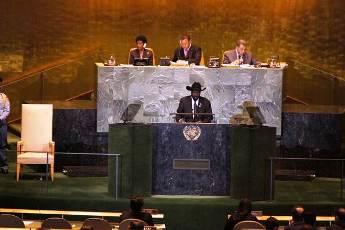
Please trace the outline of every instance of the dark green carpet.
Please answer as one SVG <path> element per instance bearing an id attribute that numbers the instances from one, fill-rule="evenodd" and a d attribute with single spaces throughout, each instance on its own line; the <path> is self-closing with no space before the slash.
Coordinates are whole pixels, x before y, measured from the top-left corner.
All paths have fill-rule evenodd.
<path id="1" fill-rule="evenodd" d="M 44 174 L 34 173 L 29 167 L 25 167 L 25 171 L 19 183 L 15 182 L 14 165 L 10 164 L 10 174 L 6 175 L 0 175 L 0 207 L 9 208 L 49 209 L 72 210 L 105 211 L 121 211 L 127 209 L 128 205 L 128 200 L 123 198 L 116 201 L 108 192 L 108 185 L 107 178 L 103 177 L 69 177 L 57 172 L 54 182 L 44 180 Z M 150 208 L 156 208 L 166 216 L 163 222 L 167 225 L 167 229 L 222 229 L 228 213 L 236 208 L 238 201 L 229 197 L 208 197 L 186 196 L 154 196 L 145 199 L 145 207 Z M 345 203 L 340 202 L 340 182 L 338 179 L 318 178 L 311 182 L 301 181 L 277 181 L 275 189 L 275 200 L 271 202 L 254 202 L 254 210 L 261 210 L 268 215 L 288 215 L 293 205 L 298 203 L 303 204 L 309 209 L 313 209 L 320 215 L 331 215 L 335 207 Z M 67 219 L 74 220 L 78 218 L 82 221 L 85 217 L 66 217 Z"/>
<path id="2" fill-rule="evenodd" d="M 0 196 L 1 207 L 44 209 L 53 209 L 103 211 L 120 211 L 126 209 L 128 205 L 128 199 L 120 199 L 117 201 L 107 193 L 107 178 L 101 177 L 70 178 L 58 173 L 54 182 L 48 181 L 40 180 L 40 175 L 29 173 L 22 180 L 17 183 L 14 177 L 14 172 L 0 177 Z M 158 196 L 145 199 L 146 207 L 151 208 L 158 208 L 165 216 L 164 223 L 167 224 L 168 229 L 185 229 L 189 221 L 191 225 L 190 229 L 221 229 L 224 223 L 227 214 L 236 207 L 238 201 L 229 197 L 206 197 L 184 196 Z M 339 180 L 323 178 L 319 178 L 311 182 L 289 182 L 277 181 L 276 188 L 276 199 L 272 202 L 254 202 L 254 210 L 263 210 L 265 214 L 274 214 L 287 215 L 292 206 L 297 203 L 303 203 L 311 209 L 316 210 L 319 214 L 330 215 L 336 206 L 340 204 Z"/>

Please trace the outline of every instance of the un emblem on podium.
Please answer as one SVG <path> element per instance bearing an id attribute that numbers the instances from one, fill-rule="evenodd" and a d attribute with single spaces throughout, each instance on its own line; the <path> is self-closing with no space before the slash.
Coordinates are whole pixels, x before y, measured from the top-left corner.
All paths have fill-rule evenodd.
<path id="1" fill-rule="evenodd" d="M 199 136 L 200 138 L 201 132 L 201 128 L 199 126 L 193 125 L 188 125 L 186 126 L 185 126 L 183 130 L 183 134 L 186 139 L 186 140 L 190 141 L 194 141 L 198 140 Z"/>

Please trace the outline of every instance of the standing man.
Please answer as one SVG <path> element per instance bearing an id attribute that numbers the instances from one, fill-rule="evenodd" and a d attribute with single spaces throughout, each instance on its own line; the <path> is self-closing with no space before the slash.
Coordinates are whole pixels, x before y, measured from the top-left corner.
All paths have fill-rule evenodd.
<path id="1" fill-rule="evenodd" d="M 251 53 L 246 50 L 247 48 L 247 44 L 245 40 L 241 39 L 236 42 L 236 46 L 234 50 L 231 50 L 224 52 L 223 59 L 223 64 L 228 64 L 239 65 L 244 64 L 255 65 L 259 63 L 253 58 Z"/>
<path id="2" fill-rule="evenodd" d="M 180 47 L 175 50 L 173 59 L 171 60 L 174 62 L 176 62 L 178 60 L 183 60 L 188 61 L 188 64 L 191 64 L 200 65 L 201 58 L 202 56 L 202 52 L 201 48 L 197 46 L 192 44 L 192 41 L 190 36 L 188 35 L 182 35 L 180 38 Z"/>
<path id="3" fill-rule="evenodd" d="M 177 108 L 176 122 L 182 123 L 185 122 L 195 122 L 210 123 L 213 119 L 211 104 L 209 100 L 205 98 L 200 96 L 201 91 L 205 90 L 207 88 L 201 89 L 201 85 L 199 82 L 195 82 L 190 86 L 186 86 L 187 90 L 191 91 L 191 95 L 181 98 L 178 109 Z M 202 115 L 198 115 L 198 113 L 203 113 Z M 190 113 L 188 114 L 182 114 L 184 113 Z"/>
<path id="4" fill-rule="evenodd" d="M 6 119 L 8 116 L 10 112 L 10 104 L 9 100 L 5 94 L 4 93 L 0 93 L 0 172 L 4 174 L 8 174 L 8 167 L 6 154 L 7 136 L 7 126 Z M 2 80 L 0 77 L 0 82 L 1 84 Z"/>

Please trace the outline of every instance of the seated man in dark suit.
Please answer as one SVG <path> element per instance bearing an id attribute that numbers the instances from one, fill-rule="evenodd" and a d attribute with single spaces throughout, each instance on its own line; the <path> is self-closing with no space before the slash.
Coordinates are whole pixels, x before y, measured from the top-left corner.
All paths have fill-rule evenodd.
<path id="1" fill-rule="evenodd" d="M 231 215 L 227 221 L 225 225 L 224 230 L 232 230 L 237 223 L 244 221 L 258 221 L 256 217 L 255 216 L 251 214 L 252 209 L 252 205 L 250 200 L 248 199 L 242 199 L 239 204 L 238 209 L 233 213 Z"/>
<path id="2" fill-rule="evenodd" d="M 152 216 L 150 213 L 144 212 L 142 208 L 144 204 L 144 201 L 142 197 L 134 197 L 130 199 L 130 210 L 126 211 L 123 212 L 120 217 L 120 222 L 127 219 L 137 219 L 141 220 L 145 222 L 150 226 L 152 226 L 154 225 L 153 221 Z"/>
<path id="3" fill-rule="evenodd" d="M 190 91 L 191 91 L 191 95 L 181 98 L 178 109 L 177 108 L 176 122 L 181 122 L 179 123 L 188 122 L 195 122 L 210 123 L 213 119 L 211 104 L 209 100 L 205 98 L 200 96 L 201 91 L 205 90 L 207 88 L 201 89 L 201 84 L 198 82 L 194 82 L 191 86 L 187 86 L 186 89 Z M 199 113 L 208 113 L 201 115 L 196 115 Z M 192 114 L 179 114 L 181 113 L 194 113 Z"/>
<path id="4" fill-rule="evenodd" d="M 313 230 L 318 230 L 316 218 L 316 213 L 311 211 L 304 211 L 303 216 L 304 223 L 311 226 Z"/>
<path id="5" fill-rule="evenodd" d="M 180 39 L 180 47 L 175 50 L 173 59 L 171 60 L 174 62 L 176 62 L 178 60 L 183 60 L 188 61 L 188 64 L 191 64 L 200 65 L 201 58 L 202 56 L 202 52 L 201 48 L 197 46 L 192 44 L 192 41 L 189 35 L 182 35 Z"/>
<path id="6" fill-rule="evenodd" d="M 330 230 L 344 230 L 345 228 L 345 208 L 341 207 L 339 208 L 337 208 L 335 214 L 335 222 L 327 229 Z"/>
<path id="7" fill-rule="evenodd" d="M 286 230 L 294 230 L 302 228 L 305 226 L 304 218 L 303 213 L 304 215 L 304 208 L 302 206 L 298 205 L 294 207 L 292 211 L 292 219 L 289 224 L 290 225 L 284 228 Z"/>
<path id="8" fill-rule="evenodd" d="M 253 58 L 251 53 L 246 50 L 246 41 L 245 41 L 241 39 L 236 42 L 236 46 L 234 50 L 231 50 L 224 52 L 223 60 L 223 64 L 230 64 L 237 65 L 246 64 L 255 65 L 259 63 Z"/>
<path id="9" fill-rule="evenodd" d="M 154 55 L 152 49 L 146 48 L 147 43 L 147 39 L 144 35 L 140 35 L 136 37 L 136 45 L 137 47 L 130 50 L 128 63 L 130 64 L 134 64 L 134 60 L 137 58 L 143 59 L 144 58 L 148 58 L 148 65 L 153 65 L 153 57 Z"/>

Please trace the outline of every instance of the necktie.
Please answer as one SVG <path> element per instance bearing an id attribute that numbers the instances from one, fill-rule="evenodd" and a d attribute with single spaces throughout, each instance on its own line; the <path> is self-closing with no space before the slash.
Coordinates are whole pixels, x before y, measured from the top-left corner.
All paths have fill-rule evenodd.
<path id="1" fill-rule="evenodd" d="M 195 117 L 194 113 L 195 115 L 197 111 L 196 111 L 198 104 L 197 106 L 197 101 L 194 100 L 193 107 L 193 120 Z"/>
<path id="2" fill-rule="evenodd" d="M 184 49 L 184 56 L 187 57 L 188 51 L 187 49 Z"/>

